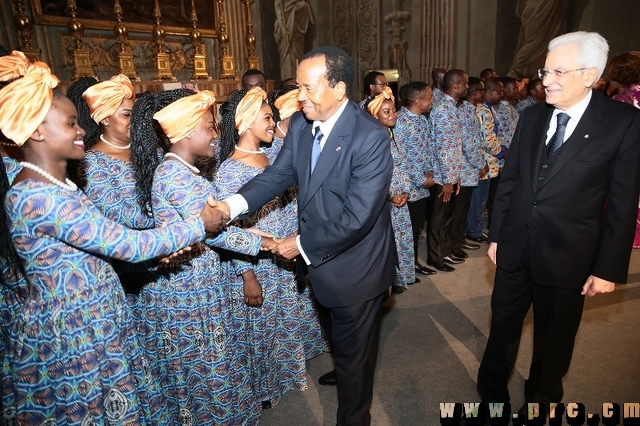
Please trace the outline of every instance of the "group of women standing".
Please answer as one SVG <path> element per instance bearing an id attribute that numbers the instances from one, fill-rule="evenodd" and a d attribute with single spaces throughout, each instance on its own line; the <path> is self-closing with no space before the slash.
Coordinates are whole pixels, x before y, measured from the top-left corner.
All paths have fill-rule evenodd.
<path id="1" fill-rule="evenodd" d="M 0 57 L 0 127 L 8 150 L 21 146 L 22 163 L 4 151 L 0 186 L 7 226 L 0 226 L 2 281 L 0 297 L 3 420 L 8 424 L 244 425 L 256 423 L 263 408 L 275 406 L 288 389 L 306 389 L 305 360 L 327 350 L 308 288 L 300 292 L 294 280 L 292 265 L 267 251 L 277 239 L 295 234 L 297 227 L 295 188 L 273 200 L 255 215 L 228 225 L 214 202 L 231 194 L 275 160 L 283 139 L 272 144 L 276 131 L 284 138 L 287 118 L 298 109 L 296 94 L 284 91 L 272 106 L 261 88 L 233 92 L 222 105 L 221 130 L 215 115 L 215 93 L 182 89 L 136 95 L 132 83 L 122 74 L 100 83 L 84 78 L 70 87 L 66 97 L 54 89 L 59 81 L 43 62 L 30 63 L 19 51 Z M 206 179 L 197 167 L 197 159 L 214 157 L 219 153 L 213 180 Z M 66 175 L 74 159 L 77 163 L 78 188 Z"/>

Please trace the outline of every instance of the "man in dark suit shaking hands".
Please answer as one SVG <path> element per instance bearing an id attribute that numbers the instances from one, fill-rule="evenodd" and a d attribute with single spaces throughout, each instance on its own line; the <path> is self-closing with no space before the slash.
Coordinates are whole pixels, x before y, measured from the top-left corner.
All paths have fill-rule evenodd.
<path id="1" fill-rule="evenodd" d="M 373 392 L 373 380 L 379 336 L 381 307 L 384 291 L 394 283 L 396 254 L 390 219 L 389 188 L 393 167 L 387 130 L 349 98 L 353 88 L 354 68 L 352 59 L 341 49 L 333 47 L 320 47 L 304 55 L 297 69 L 296 80 L 300 89 L 299 98 L 303 111 L 292 116 L 282 150 L 274 163 L 228 200 L 231 216 L 254 211 L 295 183 L 299 184 L 298 213 L 299 235 L 286 238 L 271 251 L 288 259 L 297 258 L 299 279 L 308 272 L 319 307 L 321 323 L 332 347 L 335 363 L 339 406 L 337 416 L 338 425 L 370 425 L 370 408 Z"/>
<path id="2" fill-rule="evenodd" d="M 591 89 L 606 67 L 608 48 L 606 40 L 597 33 L 577 32 L 557 37 L 549 43 L 545 67 L 538 71 L 547 92 L 546 101 L 526 109 L 520 119 L 497 191 L 491 223 L 488 255 L 497 266 L 494 288 L 491 301 L 492 317 L 490 334 L 478 374 L 478 388 L 485 402 L 509 402 L 508 381 L 515 362 L 525 315 L 532 304 L 534 312 L 534 347 L 529 376 L 525 384 L 525 402 L 546 404 L 560 402 L 563 396 L 562 378 L 568 372 L 585 297 L 614 291 L 615 283 L 626 283 L 635 224 L 640 182 L 640 115 L 634 107 L 608 99 Z"/>

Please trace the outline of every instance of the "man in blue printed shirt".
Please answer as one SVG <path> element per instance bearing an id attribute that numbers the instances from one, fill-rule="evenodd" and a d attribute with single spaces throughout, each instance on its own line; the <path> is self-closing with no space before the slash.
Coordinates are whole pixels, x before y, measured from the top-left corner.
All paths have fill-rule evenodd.
<path id="1" fill-rule="evenodd" d="M 469 210 L 472 194 L 478 184 L 479 176 L 485 174 L 488 170 L 482 148 L 482 134 L 479 121 L 476 112 L 476 105 L 484 100 L 484 87 L 479 78 L 476 84 L 472 86 L 470 81 L 466 97 L 458 107 L 462 140 L 462 154 L 460 174 L 460 187 L 453 209 L 453 220 L 450 233 L 451 251 L 452 255 L 459 258 L 466 258 L 467 254 L 463 249 L 479 249 L 480 245 L 466 242 L 465 235 L 465 228 L 467 216 Z"/>
<path id="2" fill-rule="evenodd" d="M 424 82 L 412 82 L 402 87 L 403 96 L 402 100 L 404 105 L 398 113 L 397 121 L 394 130 L 395 138 L 404 144 L 406 151 L 406 164 L 411 183 L 408 204 L 411 220 L 414 240 L 415 272 L 425 275 L 436 274 L 434 270 L 420 264 L 418 260 L 418 245 L 420 233 L 420 229 L 424 227 L 426 217 L 427 201 L 430 194 L 429 188 L 433 183 L 430 173 L 431 169 L 427 152 L 429 133 L 429 123 L 424 115 L 430 111 L 432 103 L 432 89 Z"/>
<path id="3" fill-rule="evenodd" d="M 463 263 L 463 259 L 452 256 L 449 235 L 452 223 L 455 197 L 459 190 L 459 186 L 462 152 L 462 140 L 459 116 L 456 105 L 459 100 L 466 95 L 468 87 L 468 76 L 463 70 L 453 69 L 446 73 L 443 81 L 444 95 L 442 101 L 433 107 L 429 117 L 432 137 L 429 138 L 429 152 L 432 163 L 434 184 L 432 188 L 433 194 L 428 203 L 428 220 L 429 224 L 427 241 L 428 249 L 428 264 L 441 271 L 449 272 L 455 270 L 450 264 Z"/>

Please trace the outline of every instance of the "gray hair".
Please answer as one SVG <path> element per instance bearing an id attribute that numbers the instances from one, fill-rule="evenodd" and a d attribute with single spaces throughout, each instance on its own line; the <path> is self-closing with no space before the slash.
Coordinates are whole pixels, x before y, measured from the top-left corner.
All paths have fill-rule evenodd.
<path id="1" fill-rule="evenodd" d="M 600 78 L 606 67 L 609 48 L 606 39 L 596 32 L 590 32 L 578 31 L 559 36 L 550 41 L 548 45 L 548 52 L 558 47 L 568 45 L 575 45 L 578 49 L 578 60 L 579 66 L 585 68 L 596 67 L 598 71 L 598 75 L 596 81 Z"/>

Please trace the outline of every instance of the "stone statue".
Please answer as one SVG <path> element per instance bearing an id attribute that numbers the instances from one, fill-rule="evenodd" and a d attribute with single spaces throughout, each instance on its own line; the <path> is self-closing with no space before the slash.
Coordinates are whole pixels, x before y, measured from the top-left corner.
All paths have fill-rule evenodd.
<path id="1" fill-rule="evenodd" d="M 541 68 L 544 64 L 548 42 L 555 37 L 566 32 L 567 13 L 570 0 L 519 0 L 516 12 L 521 21 L 521 28 L 518 43 L 508 75 L 515 78 L 530 77 L 535 77 L 537 69 Z"/>
<path id="2" fill-rule="evenodd" d="M 295 76 L 298 62 L 304 53 L 305 35 L 308 29 L 309 24 L 315 24 L 315 19 L 313 11 L 308 0 L 275 0 L 275 7 L 276 19 L 274 27 L 274 33 L 280 56 L 280 68 L 281 78 L 284 79 Z"/>

